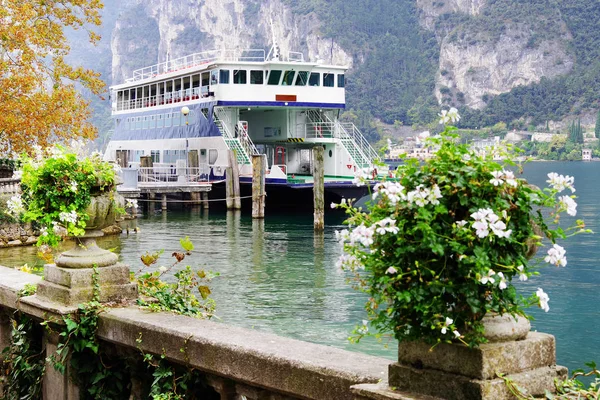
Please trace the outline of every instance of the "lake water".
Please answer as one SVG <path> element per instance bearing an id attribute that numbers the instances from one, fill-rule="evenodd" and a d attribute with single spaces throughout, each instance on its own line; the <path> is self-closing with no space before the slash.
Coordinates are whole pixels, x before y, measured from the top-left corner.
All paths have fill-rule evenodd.
<path id="1" fill-rule="evenodd" d="M 121 255 L 121 260 L 136 270 L 142 265 L 138 257 L 145 252 L 165 249 L 161 266 L 170 264 L 170 254 L 179 249 L 179 239 L 188 235 L 196 247 L 184 264 L 213 270 L 222 274 L 211 283 L 219 320 L 223 322 L 304 340 L 396 359 L 396 342 L 380 343 L 374 340 L 366 340 L 353 345 L 346 340 L 353 326 L 364 318 L 363 306 L 365 297 L 351 289 L 345 281 L 346 276 L 335 268 L 335 262 L 341 252 L 333 232 L 342 228 L 343 214 L 327 213 L 325 233 L 313 233 L 312 214 L 268 214 L 264 221 L 253 221 L 248 213 L 205 212 L 199 208 L 189 207 L 163 214 L 155 214 L 134 220 L 141 232 L 103 240 L 100 244 L 106 248 L 112 248 Z M 538 309 L 530 310 L 535 319 L 532 328 L 556 335 L 558 363 L 574 369 L 592 360 L 600 361 L 600 275 L 600 234 L 579 235 L 563 243 L 567 251 L 568 263 L 567 268 L 545 267 L 540 277 L 534 277 L 520 288 L 528 294 L 541 287 L 550 295 L 550 313 L 545 313 Z M 545 186 L 546 174 L 552 171 L 575 176 L 578 200 L 578 214 L 593 231 L 600 232 L 600 163 L 553 163 L 539 162 L 526 165 L 525 177 L 538 186 Z M 17 265 L 35 260 L 35 249 L 0 250 L 0 265 Z"/>

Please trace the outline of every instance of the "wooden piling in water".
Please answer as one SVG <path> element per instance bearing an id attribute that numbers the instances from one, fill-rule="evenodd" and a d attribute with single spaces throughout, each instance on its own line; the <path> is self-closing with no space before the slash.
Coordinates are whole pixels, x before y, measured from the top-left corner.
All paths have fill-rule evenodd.
<path id="1" fill-rule="evenodd" d="M 226 204 L 227 210 L 232 210 L 233 208 L 234 191 L 233 188 L 233 171 L 232 167 L 227 167 L 226 170 Z"/>
<path id="2" fill-rule="evenodd" d="M 167 194 L 162 194 L 161 209 L 164 211 L 168 210 L 167 209 Z"/>
<path id="3" fill-rule="evenodd" d="M 210 209 L 209 208 L 208 192 L 202 192 L 202 198 L 203 208 L 206 210 Z"/>
<path id="4" fill-rule="evenodd" d="M 312 148 L 313 154 L 313 177 L 314 181 L 313 185 L 314 201 L 314 231 L 324 231 L 324 148 L 321 146 L 316 146 Z"/>
<path id="5" fill-rule="evenodd" d="M 228 163 L 231 168 L 232 186 L 232 195 L 233 201 L 232 208 L 236 210 L 241 209 L 240 186 L 239 179 L 239 168 L 235 154 L 234 150 L 229 150 L 228 155 Z"/>
<path id="6" fill-rule="evenodd" d="M 265 195 L 266 197 L 265 188 L 265 177 L 266 155 L 253 155 L 252 158 L 253 171 L 252 190 L 252 218 L 264 218 Z"/>

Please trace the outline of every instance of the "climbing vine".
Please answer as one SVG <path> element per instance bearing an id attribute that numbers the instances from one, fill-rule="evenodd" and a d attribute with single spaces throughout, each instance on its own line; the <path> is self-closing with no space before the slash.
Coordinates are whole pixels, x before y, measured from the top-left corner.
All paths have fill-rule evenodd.
<path id="1" fill-rule="evenodd" d="M 93 400 L 108 399 L 150 398 L 158 400 L 171 400 L 204 398 L 199 394 L 206 393 L 207 386 L 201 373 L 193 368 L 172 363 L 162 356 L 147 354 L 127 353 L 107 343 L 99 341 L 97 335 L 99 316 L 109 305 L 100 303 L 100 290 L 98 269 L 94 266 L 92 277 L 92 298 L 89 302 L 79 305 L 76 313 L 64 316 L 61 320 L 47 320 L 39 323 L 17 312 L 13 317 L 13 328 L 10 346 L 3 350 L 4 361 L 1 375 L 5 375 L 4 393 L 0 393 L 0 398 L 8 400 L 35 400 L 41 398 L 42 379 L 47 362 L 63 374 L 68 373 L 70 378 L 80 389 L 80 398 Z M 189 265 L 172 274 L 174 281 L 166 283 L 167 274 L 183 262 L 193 249 L 192 241 L 187 237 L 180 240 L 183 251 L 171 253 L 175 260 L 170 266 L 149 270 L 156 263 L 163 252 L 147 253 L 141 257 L 143 266 L 132 278 L 137 281 L 140 294 L 139 306 L 154 311 L 167 311 L 199 318 L 211 318 L 214 314 L 215 304 L 207 283 L 217 274 L 204 270 L 194 271 Z M 50 334 L 58 335 L 59 340 L 55 353 L 46 359 L 42 341 L 44 329 Z M 18 296 L 29 296 L 35 293 L 36 285 L 26 285 Z M 187 354 L 187 344 L 180 350 Z M 133 382 L 141 383 L 138 388 Z M 141 344 L 141 335 L 137 342 Z"/>

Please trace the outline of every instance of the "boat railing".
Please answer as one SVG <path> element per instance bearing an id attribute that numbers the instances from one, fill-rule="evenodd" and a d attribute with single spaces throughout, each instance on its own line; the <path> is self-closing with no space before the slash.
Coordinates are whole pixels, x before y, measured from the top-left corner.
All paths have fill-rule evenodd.
<path id="1" fill-rule="evenodd" d="M 338 126 L 339 125 L 336 133 L 336 137 L 342 137 L 346 135 L 350 137 L 357 145 L 361 151 L 361 152 L 365 154 L 371 162 L 381 158 L 362 134 L 358 128 L 352 123 L 347 123 L 337 122 Z"/>
<path id="2" fill-rule="evenodd" d="M 237 124 L 238 137 L 243 148 L 246 152 L 249 157 L 259 154 L 259 153 L 248 133 L 248 121 L 238 121 Z"/>
<path id="3" fill-rule="evenodd" d="M 166 74 L 177 71 L 200 66 L 210 63 L 220 61 L 225 62 L 264 62 L 266 58 L 264 49 L 225 49 L 221 50 L 213 50 L 196 53 L 135 70 L 133 72 L 133 77 L 125 81 L 131 82 L 154 78 L 159 75 Z"/>
<path id="4" fill-rule="evenodd" d="M 211 168 L 208 164 L 201 164 L 200 166 L 196 167 L 161 166 L 145 167 L 138 168 L 138 184 L 146 185 L 159 186 L 171 185 L 175 186 L 182 183 L 189 183 L 208 182 L 210 176 Z"/>
<path id="5" fill-rule="evenodd" d="M 208 97 L 209 93 L 208 86 L 190 88 L 168 93 L 128 100 L 121 100 L 117 101 L 117 107 L 116 111 L 132 110 L 156 106 L 159 105 L 170 104 L 184 101 L 195 100 L 201 98 Z"/>
<path id="6" fill-rule="evenodd" d="M 332 122 L 314 122 L 298 126 L 296 134 L 298 138 L 314 139 L 325 138 L 334 138 L 335 124 Z"/>

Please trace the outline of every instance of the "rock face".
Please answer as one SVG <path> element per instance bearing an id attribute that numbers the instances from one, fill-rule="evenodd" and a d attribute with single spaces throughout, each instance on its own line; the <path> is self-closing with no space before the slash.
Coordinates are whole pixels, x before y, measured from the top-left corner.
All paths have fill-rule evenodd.
<path id="1" fill-rule="evenodd" d="M 569 33 L 558 9 L 554 9 L 549 5 L 543 10 L 547 15 L 544 24 L 533 26 L 511 15 L 505 16 L 507 10 L 498 10 L 493 2 L 486 0 L 448 0 L 444 2 L 428 0 L 416 0 L 420 11 L 420 23 L 426 29 L 434 31 L 440 45 L 439 71 L 436 78 L 436 97 L 441 104 L 459 105 L 463 104 L 478 109 L 484 107 L 489 97 L 510 91 L 513 87 L 539 82 L 542 77 L 551 78 L 568 73 L 572 69 L 574 62 L 573 57 L 568 50 Z M 490 21 L 503 21 L 494 26 Z"/>
<path id="2" fill-rule="evenodd" d="M 305 59 L 314 61 L 321 59 L 328 63 L 352 65 L 352 58 L 334 40 L 321 38 L 318 34 L 320 21 L 312 14 L 296 16 L 279 0 L 262 1 L 258 0 L 158 0 L 151 2 L 137 1 L 126 6 L 117 22 L 112 39 L 113 66 L 112 73 L 114 83 L 119 83 L 130 77 L 133 70 L 190 54 L 215 49 L 269 49 L 275 36 L 283 55 L 292 51 L 303 52 Z"/>

